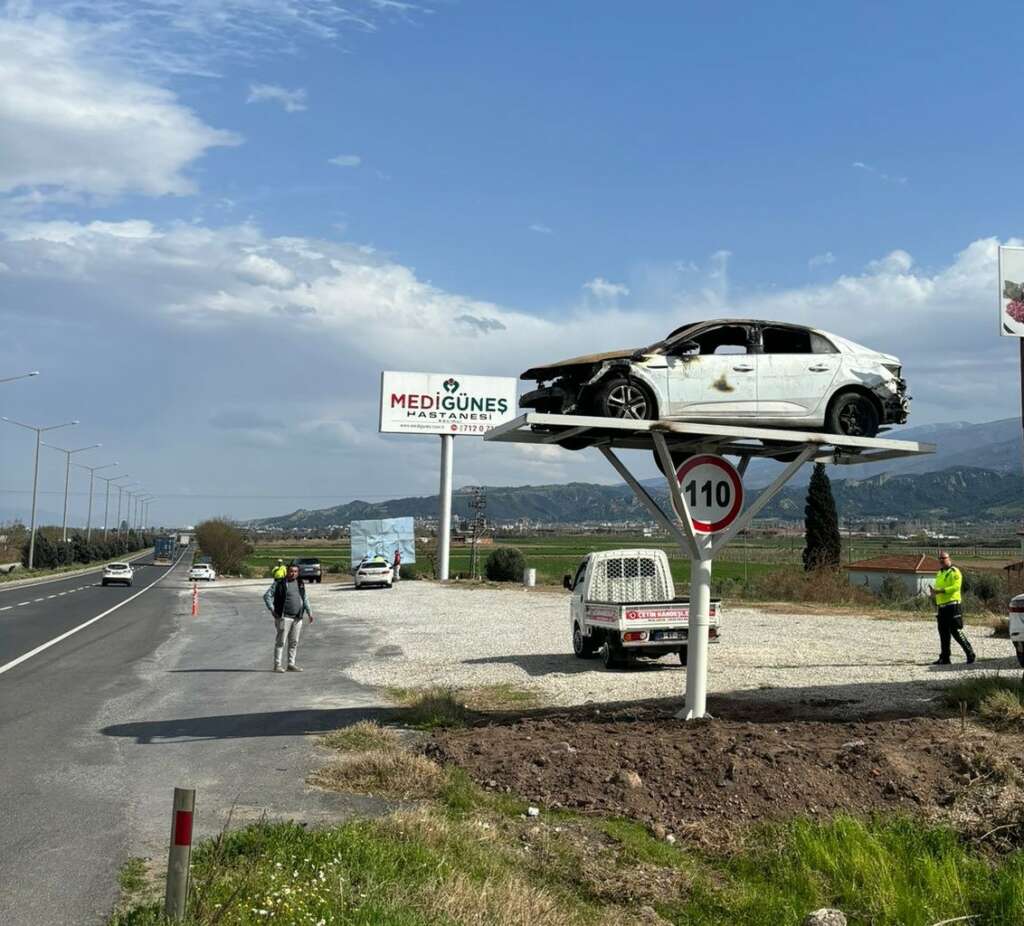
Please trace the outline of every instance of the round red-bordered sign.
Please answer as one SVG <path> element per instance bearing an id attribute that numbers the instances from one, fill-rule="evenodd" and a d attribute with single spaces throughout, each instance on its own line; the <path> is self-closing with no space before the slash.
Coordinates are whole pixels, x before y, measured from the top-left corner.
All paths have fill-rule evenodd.
<path id="1" fill-rule="evenodd" d="M 736 469 L 724 458 L 709 454 L 699 454 L 687 459 L 677 468 L 676 477 L 690 512 L 694 529 L 699 533 L 713 533 L 726 529 L 742 512 L 744 496 L 742 480 Z M 677 513 L 682 519 L 682 511 Z"/>

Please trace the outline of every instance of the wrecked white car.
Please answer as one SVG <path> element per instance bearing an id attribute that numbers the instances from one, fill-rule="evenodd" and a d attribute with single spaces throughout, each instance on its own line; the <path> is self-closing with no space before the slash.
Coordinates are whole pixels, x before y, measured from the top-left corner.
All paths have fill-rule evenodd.
<path id="1" fill-rule="evenodd" d="M 540 412 L 638 419 L 668 419 L 826 431 L 849 436 L 874 437 L 883 427 L 906 422 L 910 400 L 899 360 L 828 332 L 785 323 L 758 320 L 718 319 L 679 327 L 663 340 L 644 348 L 583 356 L 525 370 L 520 378 L 537 381 L 538 388 L 520 397 L 522 408 Z"/>

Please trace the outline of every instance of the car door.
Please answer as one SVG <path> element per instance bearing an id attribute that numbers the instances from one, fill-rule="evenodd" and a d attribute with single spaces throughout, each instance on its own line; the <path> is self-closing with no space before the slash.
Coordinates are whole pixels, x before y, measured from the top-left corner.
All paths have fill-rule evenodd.
<path id="1" fill-rule="evenodd" d="M 757 412 L 757 371 L 758 357 L 755 352 L 754 329 L 750 324 L 728 323 L 706 328 L 670 347 L 667 352 L 669 405 L 670 417 L 705 420 L 753 417 Z"/>
<path id="2" fill-rule="evenodd" d="M 838 373 L 841 357 L 836 347 L 824 336 L 805 328 L 780 325 L 764 325 L 761 330 L 761 353 L 758 366 L 758 415 L 765 418 L 805 418 L 823 415 L 825 400 Z"/>

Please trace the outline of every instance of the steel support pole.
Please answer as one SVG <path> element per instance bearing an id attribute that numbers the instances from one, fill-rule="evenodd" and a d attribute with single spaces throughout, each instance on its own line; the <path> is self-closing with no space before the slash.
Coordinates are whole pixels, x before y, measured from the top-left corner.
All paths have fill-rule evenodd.
<path id="1" fill-rule="evenodd" d="M 94 477 L 95 469 L 90 469 L 90 477 L 89 498 L 87 520 L 87 531 L 86 542 L 89 543 L 91 539 L 91 520 L 93 501 Z"/>
<path id="2" fill-rule="evenodd" d="M 64 497 L 63 524 L 62 533 L 62 542 L 67 543 L 67 534 L 69 499 L 69 487 L 70 475 L 71 453 L 66 451 L 66 471 Z"/>
<path id="3" fill-rule="evenodd" d="M 442 434 L 441 440 L 440 503 L 438 534 L 438 562 L 439 579 L 446 582 L 449 578 L 449 562 L 451 523 L 453 460 L 454 436 L 450 434 Z"/>
<path id="4" fill-rule="evenodd" d="M 121 514 L 122 494 L 123 490 L 122 487 L 118 486 L 117 524 L 117 536 L 120 537 L 121 533 Z"/>
<path id="5" fill-rule="evenodd" d="M 707 680 L 712 564 L 711 558 L 693 557 L 691 563 L 689 598 L 689 618 L 688 622 L 686 691 L 684 709 L 677 716 L 688 721 L 706 717 Z"/>
<path id="6" fill-rule="evenodd" d="M 31 570 L 34 564 L 34 551 L 36 532 L 38 470 L 41 439 L 41 431 L 36 429 L 36 440 L 31 511 L 30 541 L 28 563 L 28 569 Z"/>
<path id="7" fill-rule="evenodd" d="M 109 499 L 110 479 L 106 479 L 105 509 L 104 510 L 103 539 L 107 540 L 109 508 Z"/>

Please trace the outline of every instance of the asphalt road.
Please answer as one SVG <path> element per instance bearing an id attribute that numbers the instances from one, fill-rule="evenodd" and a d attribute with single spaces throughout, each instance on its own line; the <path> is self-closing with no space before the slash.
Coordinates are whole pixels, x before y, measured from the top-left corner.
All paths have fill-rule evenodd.
<path id="1" fill-rule="evenodd" d="M 0 587 L 0 669 L 18 657 L 127 599 L 162 576 L 169 567 L 153 565 L 151 553 L 134 562 L 134 586 L 113 585 L 104 587 L 100 584 L 102 567 L 89 573 L 27 586 L 11 588 Z"/>
<path id="2" fill-rule="evenodd" d="M 309 772 L 324 759 L 315 746 L 315 734 L 379 712 L 376 694 L 340 676 L 350 654 L 370 645 L 374 632 L 369 622 L 325 620 L 306 627 L 299 653 L 305 673 L 278 675 L 271 672 L 272 624 L 260 600 L 265 583 L 202 587 L 200 617 L 190 615 L 190 591 L 184 563 L 174 568 L 142 566 L 133 589 L 100 588 L 95 577 L 81 576 L 27 589 L 0 591 L 0 641 L 0 666 L 141 591 L 162 571 L 169 573 L 158 584 L 86 628 L 0 674 L 0 886 L 0 923 L 22 926 L 102 923 L 118 899 L 118 870 L 131 855 L 149 858 L 158 870 L 165 864 L 173 786 L 197 788 L 197 837 L 218 832 L 231 812 L 236 823 L 258 819 L 263 813 L 317 823 L 382 808 L 376 801 L 314 791 L 304 784 Z M 315 614 L 317 596 L 338 593 L 327 586 L 311 588 Z"/>

